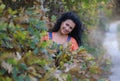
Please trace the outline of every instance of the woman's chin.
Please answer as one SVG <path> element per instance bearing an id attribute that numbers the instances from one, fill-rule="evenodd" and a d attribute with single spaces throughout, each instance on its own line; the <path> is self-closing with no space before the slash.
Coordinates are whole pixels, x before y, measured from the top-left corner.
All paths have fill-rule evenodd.
<path id="1" fill-rule="evenodd" d="M 60 34 L 66 35 L 68 34 L 64 32 Z"/>
<path id="2" fill-rule="evenodd" d="M 65 35 L 69 35 L 68 34 L 67 32 L 61 32 L 61 34 Z"/>

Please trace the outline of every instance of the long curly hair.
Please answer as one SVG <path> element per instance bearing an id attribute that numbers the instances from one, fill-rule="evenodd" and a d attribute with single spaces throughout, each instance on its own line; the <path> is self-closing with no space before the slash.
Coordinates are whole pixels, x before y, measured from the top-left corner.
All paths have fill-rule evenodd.
<path id="1" fill-rule="evenodd" d="M 58 18 L 52 30 L 50 31 L 52 32 L 56 32 L 60 29 L 61 23 L 67 20 L 67 19 L 71 19 L 75 24 L 75 28 L 73 29 L 71 33 L 67 34 L 70 36 L 74 38 L 75 38 L 76 42 L 77 41 L 79 47 L 82 43 L 82 38 L 81 40 L 82 36 L 81 38 L 83 32 L 82 25 L 81 21 L 80 20 L 78 15 L 77 15 L 73 12 L 66 12 L 62 14 L 60 18 Z"/>

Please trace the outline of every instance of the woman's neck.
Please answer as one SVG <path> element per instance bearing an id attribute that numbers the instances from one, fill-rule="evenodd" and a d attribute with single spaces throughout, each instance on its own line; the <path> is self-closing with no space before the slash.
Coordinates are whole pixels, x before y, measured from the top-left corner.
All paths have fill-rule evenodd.
<path id="1" fill-rule="evenodd" d="M 53 35 L 53 41 L 59 44 L 62 44 L 66 42 L 68 37 L 68 35 L 64 35 L 59 32 L 54 32 Z"/>
<path id="2" fill-rule="evenodd" d="M 62 37 L 67 37 L 69 35 L 66 35 L 62 34 L 59 30 L 58 32 L 54 32 L 57 36 Z"/>

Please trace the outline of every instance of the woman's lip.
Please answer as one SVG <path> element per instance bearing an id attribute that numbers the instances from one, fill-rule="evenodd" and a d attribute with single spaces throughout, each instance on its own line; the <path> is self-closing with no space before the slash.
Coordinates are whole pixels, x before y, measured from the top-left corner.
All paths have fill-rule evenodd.
<path id="1" fill-rule="evenodd" d="M 63 33 L 68 33 L 68 31 L 67 30 L 63 30 Z"/>

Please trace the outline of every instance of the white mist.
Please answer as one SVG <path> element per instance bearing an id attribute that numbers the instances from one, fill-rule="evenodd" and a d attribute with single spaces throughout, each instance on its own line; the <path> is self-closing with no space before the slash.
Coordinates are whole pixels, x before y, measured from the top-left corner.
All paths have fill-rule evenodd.
<path id="1" fill-rule="evenodd" d="M 116 22 L 111 23 L 109 29 L 108 27 L 108 31 L 106 33 L 105 39 L 103 44 L 106 50 L 107 50 L 106 54 L 109 55 L 110 55 L 112 63 L 112 65 L 111 69 L 110 69 L 112 73 L 109 77 L 109 80 L 112 81 L 120 81 L 120 54 L 119 45 L 117 37 L 117 31 L 118 33 L 117 28 L 120 23 L 120 21 L 116 21 Z"/>

